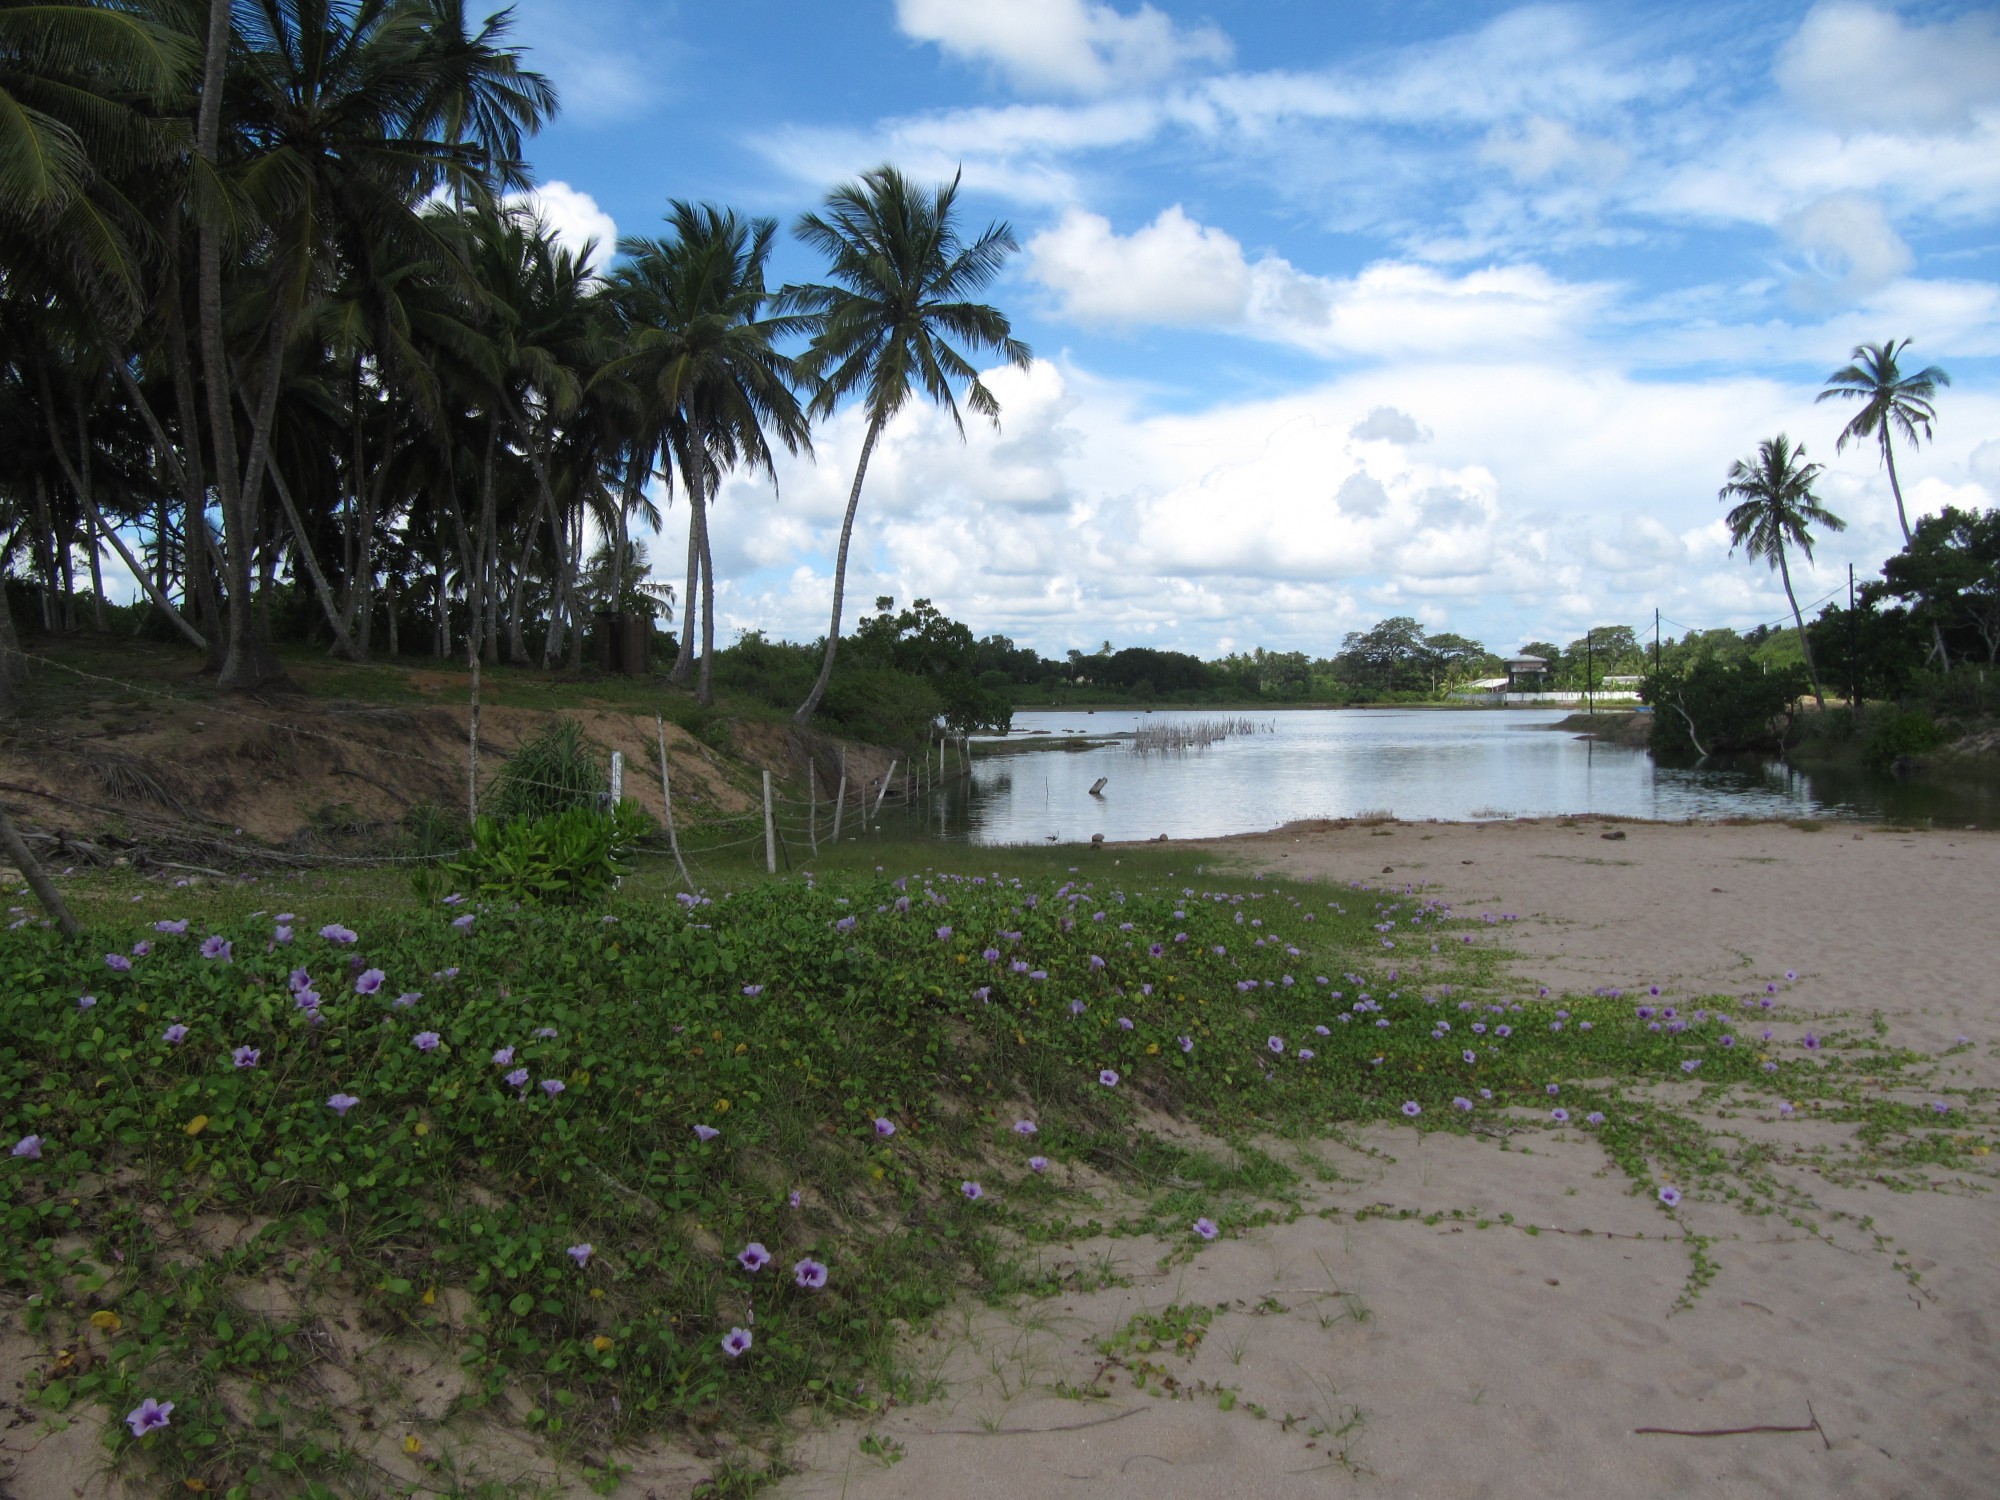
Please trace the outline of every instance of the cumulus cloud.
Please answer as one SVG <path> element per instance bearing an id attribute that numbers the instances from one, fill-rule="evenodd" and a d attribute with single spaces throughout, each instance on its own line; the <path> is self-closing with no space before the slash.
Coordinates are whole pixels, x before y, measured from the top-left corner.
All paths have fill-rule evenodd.
<path id="1" fill-rule="evenodd" d="M 1479 147 L 1481 159 L 1502 166 L 1517 183 L 1540 183 L 1559 176 L 1574 175 L 1599 184 L 1617 178 L 1629 160 L 1627 151 L 1614 143 L 1584 136 L 1566 122 L 1535 114 L 1516 126 L 1494 126 Z"/>
<path id="2" fill-rule="evenodd" d="M 1091 323 L 1195 325 L 1234 325 L 1248 312 L 1251 273 L 1239 243 L 1224 231 L 1196 223 L 1176 204 L 1129 236 L 1115 235 L 1108 218 L 1071 208 L 1055 226 L 1033 237 L 1027 244 L 1031 273 L 1058 296 L 1063 315 Z"/>
<path id="3" fill-rule="evenodd" d="M 1957 18 L 1928 24 L 1908 24 L 1891 9 L 1840 0 L 1815 7 L 1780 53 L 1775 74 L 1784 91 L 1805 110 L 1843 129 L 1955 129 L 1970 123 L 1976 111 L 2000 106 L 2000 16 L 1978 9 Z"/>
<path id="4" fill-rule="evenodd" d="M 1341 511 L 1351 516 L 1367 519 L 1381 515 L 1389 507 L 1389 497 L 1384 485 L 1364 471 L 1357 471 L 1343 480 L 1336 494 L 1336 502 Z"/>
<path id="5" fill-rule="evenodd" d="M 1802 306 L 1816 308 L 1849 304 L 1877 291 L 1911 268 L 1915 260 L 1908 246 L 1895 231 L 1879 203 L 1858 195 L 1837 195 L 1819 199 L 1789 218 L 1783 227 L 1788 240 L 1805 255 L 1806 268 L 1791 283 L 1792 295 Z"/>
<path id="6" fill-rule="evenodd" d="M 1358 441 L 1383 441 L 1403 445 L 1427 441 L 1431 435 L 1429 429 L 1423 427 L 1410 415 L 1390 406 L 1381 406 L 1371 410 L 1365 418 L 1349 429 L 1349 436 Z"/>
<path id="7" fill-rule="evenodd" d="M 1147 3 L 1128 14 L 1093 0 L 897 0 L 897 20 L 904 33 L 962 59 L 992 64 L 1019 86 L 1093 95 L 1166 77 L 1187 63 L 1224 63 L 1232 54 L 1227 36 L 1212 26 L 1184 28 Z"/>
<path id="8" fill-rule="evenodd" d="M 531 207 L 548 223 L 561 243 L 572 252 L 581 253 L 587 244 L 594 244 L 592 264 L 599 267 L 605 265 L 615 253 L 618 231 L 615 220 L 600 207 L 590 194 L 559 180 L 550 180 L 522 193 L 509 195 L 507 202 Z"/>

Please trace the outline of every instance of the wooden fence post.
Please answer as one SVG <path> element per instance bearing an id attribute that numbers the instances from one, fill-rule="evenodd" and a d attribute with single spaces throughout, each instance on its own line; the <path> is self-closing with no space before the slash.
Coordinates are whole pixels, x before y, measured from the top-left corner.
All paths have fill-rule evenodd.
<path id="1" fill-rule="evenodd" d="M 776 875 L 776 853 L 773 811 L 771 772 L 765 768 L 762 775 L 764 830 L 767 874 Z"/>
<path id="2" fill-rule="evenodd" d="M 695 889 L 680 851 L 672 812 L 668 757 L 664 738 L 663 717 L 656 714 L 656 728 L 662 780 L 664 820 L 672 851 L 684 883 L 690 892 Z"/>

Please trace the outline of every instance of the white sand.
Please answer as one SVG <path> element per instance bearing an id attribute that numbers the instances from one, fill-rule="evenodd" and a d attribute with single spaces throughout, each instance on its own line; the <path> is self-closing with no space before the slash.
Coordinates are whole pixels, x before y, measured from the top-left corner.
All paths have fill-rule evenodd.
<path id="1" fill-rule="evenodd" d="M 943 1383 L 937 1400 L 888 1412 L 871 1429 L 905 1446 L 889 1467 L 857 1450 L 864 1426 L 830 1425 L 800 1445 L 808 1470 L 776 1491 L 786 1497 L 1143 1497 L 1148 1500 L 1356 1493 L 1398 1497 L 1733 1496 L 1989 1497 L 2000 1493 L 2000 1221 L 1991 1177 L 1940 1171 L 1926 1192 L 1831 1186 L 1802 1161 L 1778 1172 L 1817 1200 L 1824 1238 L 1697 1197 L 1682 1212 L 1720 1269 L 1690 1310 L 1673 1311 L 1690 1265 L 1669 1221 L 1579 1134 L 1526 1136 L 1531 1151 L 1380 1126 L 1322 1152 L 1343 1180 L 1313 1188 L 1308 1205 L 1341 1212 L 1250 1232 L 1163 1276 L 1159 1245 L 1131 1240 L 1090 1247 L 1117 1255 L 1130 1287 L 1000 1313 L 970 1308 L 914 1343 Z M 1825 1015 L 1883 1013 L 1891 1040 L 1933 1054 L 1965 1034 L 1977 1046 L 1946 1061 L 1945 1086 L 1993 1086 L 2000 1038 L 2000 838 L 1992 834 L 1625 824 L 1620 842 L 1596 824 L 1362 827 L 1229 841 L 1216 852 L 1298 877 L 1428 883 L 1465 913 L 1515 911 L 1526 919 L 1494 934 L 1523 957 L 1517 976 L 1566 989 L 1663 984 L 1676 996 L 1747 995 L 1790 967 L 1801 973 L 1785 1004 Z M 1237 1407 L 1133 1394 L 1121 1376 L 1105 1401 L 1061 1400 L 1050 1386 L 1093 1378 L 1092 1340 L 1174 1300 L 1226 1303 L 1191 1364 L 1159 1355 L 1180 1380 L 1241 1388 Z M 1838 1146 L 1849 1127 L 1758 1113 L 1714 1125 L 1782 1144 Z M 1635 1427 L 1715 1428 L 1806 1423 L 1809 1402 L 1824 1432 L 1700 1438 L 1635 1434 Z M 1514 1227 L 1352 1218 L 1373 1206 L 1514 1216 Z"/>

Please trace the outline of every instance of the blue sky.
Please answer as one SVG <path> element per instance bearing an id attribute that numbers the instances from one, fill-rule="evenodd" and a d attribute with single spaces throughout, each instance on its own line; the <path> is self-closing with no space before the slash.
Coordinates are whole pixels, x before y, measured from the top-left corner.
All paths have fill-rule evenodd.
<path id="1" fill-rule="evenodd" d="M 1935 443 L 1901 461 L 1912 507 L 2000 503 L 2000 12 L 1955 4 L 1496 5 L 1468 3 L 1133 4 L 1130 0 L 847 0 L 843 3 L 522 0 L 517 34 L 562 90 L 565 111 L 532 147 L 546 212 L 572 234 L 652 233 L 668 197 L 712 199 L 789 222 L 837 181 L 886 159 L 922 175 L 964 170 L 969 217 L 1011 221 L 1024 246 L 993 294 L 1038 355 L 1033 370 L 996 375 L 1003 426 L 959 440 L 935 415 L 914 410 L 893 427 L 870 472 L 847 597 L 931 597 L 950 614 L 1052 653 L 1109 639 L 1210 653 L 1256 645 L 1331 653 L 1345 632 L 1401 612 L 1504 649 L 1606 623 L 1748 626 L 1784 613 L 1776 578 L 1729 555 L 1715 492 L 1731 460 L 1783 429 L 1828 465 L 1821 496 L 1851 524 L 1797 573 L 1803 603 L 1874 570 L 1899 541 L 1886 479 L 1872 451 L 1833 451 L 1841 417 L 1812 396 L 1857 341 L 1914 336 L 1913 358 L 1951 371 Z M 833 541 L 860 434 L 850 414 L 819 435 L 817 460 L 727 487 L 716 515 L 720 623 L 807 639 L 825 630 Z M 677 509 L 653 547 L 657 573 L 677 576 L 685 522 Z M 810 255 L 787 242 L 778 276 L 814 276 Z"/>

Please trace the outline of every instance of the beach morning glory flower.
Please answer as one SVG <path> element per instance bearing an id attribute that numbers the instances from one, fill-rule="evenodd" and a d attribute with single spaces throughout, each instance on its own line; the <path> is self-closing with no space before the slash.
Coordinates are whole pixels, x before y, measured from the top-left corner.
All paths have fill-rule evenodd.
<path id="1" fill-rule="evenodd" d="M 1940 1100 L 1938 1101 L 1933 1101 L 1930 1106 L 1933 1112 L 1939 1115 L 1944 1115 L 1949 1113 L 1950 1107 L 1947 1102 Z"/>
<path id="2" fill-rule="evenodd" d="M 810 1257 L 806 1257 L 795 1263 L 793 1270 L 793 1279 L 798 1287 L 808 1290 L 818 1290 L 825 1287 L 828 1277 L 828 1269 L 824 1264 Z"/>
<path id="3" fill-rule="evenodd" d="M 1686 1059 L 1681 1064 L 1682 1071 L 1690 1074 L 1698 1070 L 1701 1065 L 1701 1059 Z"/>
<path id="4" fill-rule="evenodd" d="M 897 1129 L 896 1125 L 890 1120 L 885 1117 L 877 1117 L 873 1122 L 876 1135 L 885 1139 L 894 1135 Z"/>
<path id="5" fill-rule="evenodd" d="M 766 1248 L 759 1242 L 752 1241 L 736 1257 L 740 1266 L 746 1271 L 754 1274 L 769 1264 L 772 1258 Z"/>
<path id="6" fill-rule="evenodd" d="M 1820 1039 L 1809 1031 L 1803 1039 L 1802 1045 L 1809 1050 L 1818 1050 L 1821 1045 Z"/>
<path id="7" fill-rule="evenodd" d="M 1785 979 L 1789 982 L 1795 982 L 1798 976 L 1795 970 L 1788 969 L 1785 973 Z"/>
<path id="8" fill-rule="evenodd" d="M 1402 1113 L 1407 1117 L 1415 1118 L 1421 1114 L 1421 1106 L 1415 1101 L 1406 1101 L 1402 1106 Z"/>
<path id="9" fill-rule="evenodd" d="M 721 1134 L 719 1130 L 705 1124 L 696 1124 L 692 1128 L 698 1139 L 704 1143 L 714 1140 Z"/>
<path id="10" fill-rule="evenodd" d="M 746 984 L 742 989 L 743 996 L 754 998 L 763 994 L 764 988 L 763 984 Z"/>
<path id="11" fill-rule="evenodd" d="M 792 1189 L 788 1195 L 788 1206 L 794 1209 L 800 1208 L 802 1201 L 802 1195 L 799 1189 Z"/>
<path id="12" fill-rule="evenodd" d="M 338 945 L 350 945 L 358 941 L 358 935 L 351 929 L 336 923 L 321 927 L 319 935 L 324 939 Z"/>
<path id="13" fill-rule="evenodd" d="M 939 941 L 949 941 L 953 933 L 953 929 L 949 926 L 940 926 L 936 931 L 936 936 Z"/>
<path id="14" fill-rule="evenodd" d="M 552 1098 L 564 1092 L 566 1087 L 565 1083 L 559 1079 L 543 1079 L 539 1085 L 546 1095 Z"/>
<path id="15" fill-rule="evenodd" d="M 1045 1172 L 1048 1166 L 1048 1160 L 1045 1156 L 1037 1155 L 1029 1158 L 1027 1165 L 1030 1170 L 1038 1174 Z"/>
<path id="16" fill-rule="evenodd" d="M 495 1049 L 491 1059 L 494 1065 L 501 1066 L 507 1066 L 513 1063 L 516 1050 L 511 1046 Z"/>
<path id="17" fill-rule="evenodd" d="M 720 1342 L 723 1352 L 732 1359 L 738 1358 L 752 1347 L 753 1337 L 749 1330 L 741 1327 L 732 1327 Z"/>
<path id="18" fill-rule="evenodd" d="M 1267 1038 L 1267 1048 L 1274 1054 L 1282 1054 L 1285 1049 L 1285 1043 L 1281 1037 L 1273 1035 Z"/>
<path id="19" fill-rule="evenodd" d="M 550 1027 L 536 1028 L 534 1035 L 539 1039 L 555 1039 L 558 1035 L 557 1029 Z"/>
<path id="20" fill-rule="evenodd" d="M 37 1134 L 29 1134 L 17 1141 L 10 1153 L 12 1157 L 38 1161 L 42 1156 L 42 1138 Z"/>
<path id="21" fill-rule="evenodd" d="M 129 972 L 132 967 L 131 960 L 123 954 L 107 953 L 104 957 L 104 962 L 107 968 L 120 973 Z"/>
<path id="22" fill-rule="evenodd" d="M 1183 1053 L 1191 1053 L 1194 1047 L 1193 1037 L 1184 1035 L 1178 1038 L 1179 1044 Z"/>
<path id="23" fill-rule="evenodd" d="M 503 1081 L 518 1089 L 525 1089 L 529 1080 L 529 1071 L 525 1068 L 518 1068 L 504 1076 Z"/>
<path id="24" fill-rule="evenodd" d="M 1038 1125 L 1031 1120 L 1023 1119 L 1016 1122 L 1013 1127 L 1015 1133 L 1025 1136 L 1032 1136 L 1038 1134 Z"/>
<path id="25" fill-rule="evenodd" d="M 1551 1111 L 1551 1119 L 1557 1123 L 1567 1123 L 1570 1117 L 1568 1111 L 1562 1108 L 1557 1108 Z"/>
<path id="26" fill-rule="evenodd" d="M 1316 1059 L 1316 1053 L 1311 1049 L 1302 1047 L 1297 1050 L 1296 1056 L 1303 1061 L 1310 1061 Z"/>
<path id="27" fill-rule="evenodd" d="M 1675 1187 L 1668 1185 L 1661 1188 L 1658 1193 L 1658 1198 L 1661 1203 L 1670 1208 L 1678 1206 L 1682 1199 L 1680 1191 Z"/>
<path id="28" fill-rule="evenodd" d="M 1511 1026 L 1504 1024 L 1499 1024 L 1494 1029 L 1494 1034 L 1503 1039 L 1511 1036 L 1512 1032 Z"/>
<path id="29" fill-rule="evenodd" d="M 1462 1058 L 1465 1063 L 1470 1064 L 1476 1063 L 1477 1055 L 1475 1051 L 1469 1049 L 1462 1052 Z"/>
<path id="30" fill-rule="evenodd" d="M 1781 1116 L 1790 1117 L 1795 1113 L 1795 1109 L 1792 1103 L 1788 1101 L 1781 1101 L 1778 1106 L 1778 1111 Z"/>
<path id="31" fill-rule="evenodd" d="M 212 935 L 203 942 L 200 951 L 204 959 L 226 962 L 232 961 L 233 945 L 229 940 L 217 935 Z"/>
<path id="32" fill-rule="evenodd" d="M 983 1188 L 977 1181 L 966 1180 L 961 1183 L 960 1192 L 970 1201 L 978 1201 L 984 1197 Z"/>
<path id="33" fill-rule="evenodd" d="M 1594 1126 L 1604 1124 L 1605 1118 L 1602 1112 L 1594 1111 L 1585 1116 L 1586 1123 Z"/>
<path id="34" fill-rule="evenodd" d="M 422 992 L 406 992 L 399 995 L 391 1004 L 401 1008 L 411 1008 L 422 999 Z"/>
<path id="35" fill-rule="evenodd" d="M 377 968 L 370 968 L 363 971 L 355 980 L 354 989 L 357 994 L 372 995 L 380 990 L 386 978 L 385 972 Z"/>
<path id="36" fill-rule="evenodd" d="M 467 913 L 453 919 L 451 925 L 460 932 L 469 933 L 472 929 L 476 920 L 475 915 L 471 913 Z"/>
<path id="37" fill-rule="evenodd" d="M 255 1068 L 258 1064 L 261 1056 L 260 1050 L 245 1045 L 237 1047 L 232 1053 L 232 1059 L 235 1067 L 239 1069 Z"/>
<path id="38" fill-rule="evenodd" d="M 186 920 L 161 920 L 154 923 L 154 930 L 161 933 L 176 936 L 185 934 L 189 924 Z"/>
<path id="39" fill-rule="evenodd" d="M 1219 1236 L 1220 1230 L 1213 1220 L 1203 1215 L 1195 1221 L 1192 1227 L 1195 1234 L 1205 1241 L 1213 1241 Z"/>
<path id="40" fill-rule="evenodd" d="M 177 1045 L 184 1041 L 190 1029 L 184 1024 L 176 1023 L 169 1026 L 163 1033 L 162 1039 L 169 1044 Z"/>
<path id="41" fill-rule="evenodd" d="M 1116 1071 L 1108 1068 L 1100 1071 L 1098 1079 L 1101 1085 L 1109 1088 L 1116 1087 L 1120 1081 L 1120 1076 Z"/>
<path id="42" fill-rule="evenodd" d="M 153 943 L 149 940 L 140 940 L 134 944 L 131 950 L 132 956 L 141 957 L 149 956 L 153 949 Z"/>
<path id="43" fill-rule="evenodd" d="M 1552 1096 L 1558 1095 L 1560 1091 L 1560 1085 L 1552 1083 L 1547 1086 L 1546 1092 Z"/>
<path id="44" fill-rule="evenodd" d="M 594 1247 L 588 1241 L 569 1247 L 567 1253 L 580 1269 L 586 1267 L 594 1252 Z"/>
<path id="45" fill-rule="evenodd" d="M 1491 1100 L 1493 1096 L 1491 1089 L 1482 1088 L 1478 1091 L 1481 1098 L 1487 1100 Z"/>
<path id="46" fill-rule="evenodd" d="M 327 1106 L 333 1110 L 338 1116 L 344 1117 L 349 1110 L 360 1102 L 359 1097 L 344 1093 L 334 1093 L 327 1101 Z"/>
<path id="47" fill-rule="evenodd" d="M 152 1432 L 164 1429 L 170 1425 L 170 1416 L 175 1404 L 171 1401 L 162 1403 L 151 1397 L 147 1398 L 124 1419 L 135 1438 L 142 1438 Z"/>
<path id="48" fill-rule="evenodd" d="M 96 1006 L 97 1002 L 95 995 L 87 995 L 80 996 L 77 1003 L 79 1011 L 86 1011 Z"/>
<path id="49" fill-rule="evenodd" d="M 437 1049 L 441 1041 L 441 1035 L 434 1031 L 425 1031 L 417 1034 L 413 1039 L 413 1045 L 420 1051 L 428 1053 Z"/>

